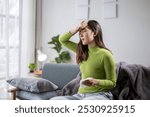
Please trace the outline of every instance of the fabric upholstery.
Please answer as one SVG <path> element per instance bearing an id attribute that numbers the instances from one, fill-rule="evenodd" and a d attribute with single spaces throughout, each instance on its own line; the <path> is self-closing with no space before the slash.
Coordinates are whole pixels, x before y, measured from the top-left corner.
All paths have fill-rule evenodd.
<path id="1" fill-rule="evenodd" d="M 12 79 L 7 80 L 8 83 L 13 86 L 23 90 L 26 91 L 39 93 L 49 91 L 53 91 L 57 89 L 59 87 L 50 81 L 42 78 L 14 78 Z"/>
<path id="2" fill-rule="evenodd" d="M 66 84 L 61 91 L 61 95 L 72 95 L 77 93 L 79 86 L 81 78 L 81 73 L 79 72 L 76 77 L 77 78 L 75 78 Z"/>
<path id="3" fill-rule="evenodd" d="M 21 99 L 22 100 L 48 100 L 53 97 L 57 96 L 58 92 L 57 94 L 57 91 L 44 92 L 40 93 L 36 93 L 25 91 L 21 90 L 23 91 L 17 91 L 17 98 Z"/>
<path id="4" fill-rule="evenodd" d="M 129 64 L 125 62 L 121 62 L 117 64 L 117 80 L 116 87 L 111 91 L 113 95 L 115 100 L 138 100 L 149 100 L 150 98 L 150 67 L 146 67 L 141 65 L 135 64 Z"/>
<path id="5" fill-rule="evenodd" d="M 59 89 L 61 89 L 71 80 L 76 77 L 76 76 L 79 72 L 79 68 L 78 65 L 74 64 L 57 64 L 47 63 L 44 65 L 42 77 L 48 80 L 49 80 L 58 86 Z"/>

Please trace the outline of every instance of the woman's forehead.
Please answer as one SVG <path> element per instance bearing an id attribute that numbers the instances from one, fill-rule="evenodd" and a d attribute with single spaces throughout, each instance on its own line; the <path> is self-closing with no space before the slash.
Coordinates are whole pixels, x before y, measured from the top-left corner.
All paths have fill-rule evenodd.
<path id="1" fill-rule="evenodd" d="M 88 29 L 90 28 L 86 27 L 82 29 L 81 29 L 79 33 L 81 33 L 87 30 L 90 30 Z"/>

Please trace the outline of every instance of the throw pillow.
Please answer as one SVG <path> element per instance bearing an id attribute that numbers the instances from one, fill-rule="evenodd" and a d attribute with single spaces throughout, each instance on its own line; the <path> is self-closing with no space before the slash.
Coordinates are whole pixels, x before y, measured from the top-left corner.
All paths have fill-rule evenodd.
<path id="1" fill-rule="evenodd" d="M 14 78 L 12 79 L 8 79 L 7 82 L 11 85 L 25 91 L 33 92 L 38 93 L 49 91 L 53 91 L 57 89 L 59 87 L 57 86 L 53 83 L 50 81 L 43 78 Z"/>
<path id="2" fill-rule="evenodd" d="M 65 95 L 72 95 L 77 93 L 80 83 L 81 77 L 81 73 L 79 72 L 76 77 L 77 78 L 75 78 L 65 85 L 61 91 L 61 94 L 59 94 L 64 96 Z"/>

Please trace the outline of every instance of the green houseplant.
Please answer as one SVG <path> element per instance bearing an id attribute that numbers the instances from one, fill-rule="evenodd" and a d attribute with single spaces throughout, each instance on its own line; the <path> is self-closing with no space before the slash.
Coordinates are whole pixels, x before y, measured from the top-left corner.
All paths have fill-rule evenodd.
<path id="1" fill-rule="evenodd" d="M 36 64 L 34 63 L 30 63 L 28 66 L 28 67 L 30 71 L 30 72 L 34 72 L 34 71 L 36 68 Z"/>
<path id="2" fill-rule="evenodd" d="M 62 46 L 60 42 L 59 41 L 59 35 L 55 36 L 53 36 L 51 40 L 51 41 L 48 42 L 48 44 L 53 45 L 52 49 L 53 49 L 57 52 L 58 56 L 58 57 L 55 58 L 56 63 L 65 63 L 69 61 L 71 59 L 70 54 L 68 51 L 64 51 L 62 48 Z"/>

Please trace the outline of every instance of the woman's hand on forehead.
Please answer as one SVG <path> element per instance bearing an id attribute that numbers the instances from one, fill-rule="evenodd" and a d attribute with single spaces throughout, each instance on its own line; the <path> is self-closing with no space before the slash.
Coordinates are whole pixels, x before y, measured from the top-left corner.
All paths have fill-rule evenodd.
<path id="1" fill-rule="evenodd" d="M 80 30 L 82 30 L 87 27 L 88 22 L 89 21 L 85 20 L 81 22 L 80 25 Z"/>

